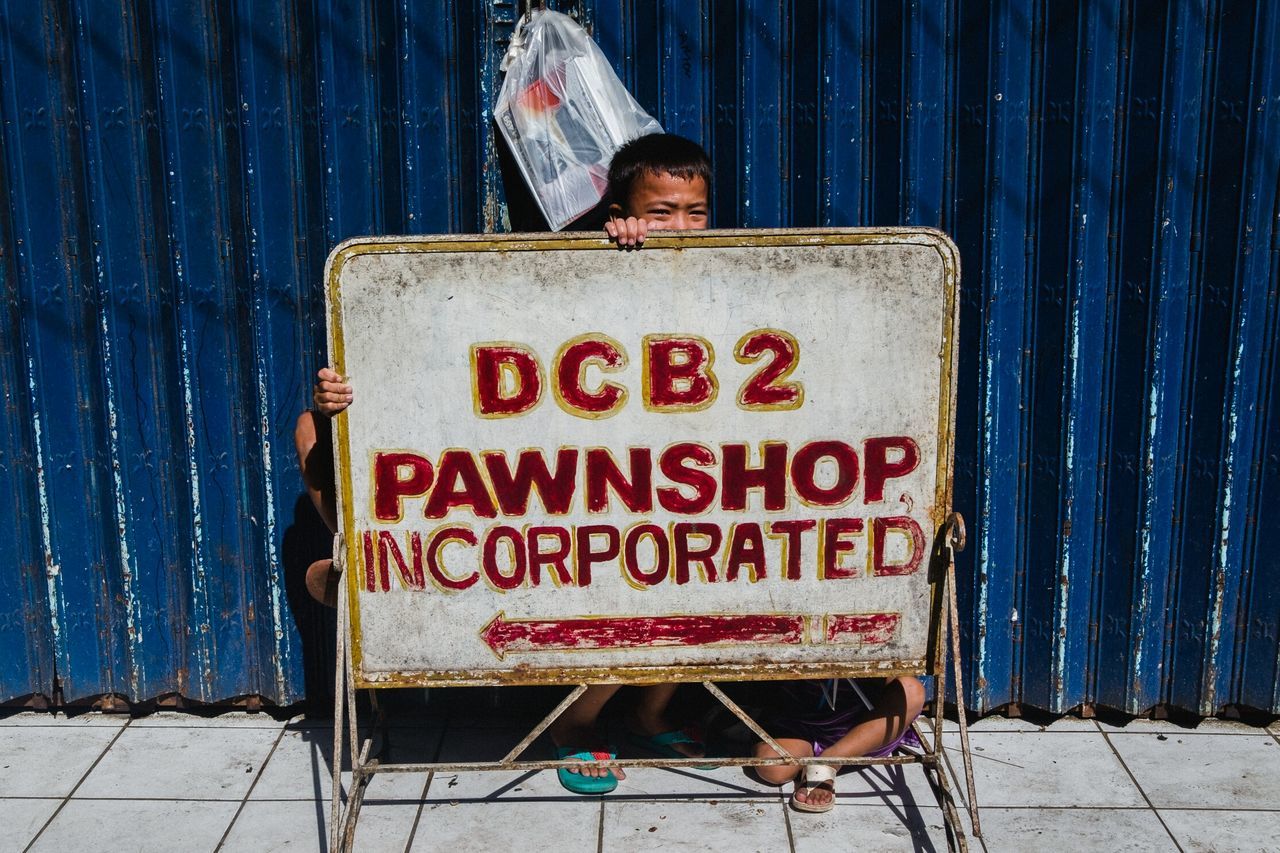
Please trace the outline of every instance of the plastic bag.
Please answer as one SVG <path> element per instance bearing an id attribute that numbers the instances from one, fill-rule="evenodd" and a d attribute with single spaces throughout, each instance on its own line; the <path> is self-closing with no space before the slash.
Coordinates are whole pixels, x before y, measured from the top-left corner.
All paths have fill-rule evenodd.
<path id="1" fill-rule="evenodd" d="M 535 9 L 520 20 L 502 66 L 506 74 L 494 110 L 494 118 L 549 226 L 556 232 L 597 205 L 606 192 L 609 162 L 620 146 L 639 136 L 662 132 L 662 127 L 637 104 L 617 77 L 602 52 L 583 29 L 567 15 Z"/>

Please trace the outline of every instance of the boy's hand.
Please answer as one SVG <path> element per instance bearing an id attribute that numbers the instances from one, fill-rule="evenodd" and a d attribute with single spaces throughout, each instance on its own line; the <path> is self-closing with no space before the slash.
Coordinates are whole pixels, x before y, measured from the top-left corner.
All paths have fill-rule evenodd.
<path id="1" fill-rule="evenodd" d="M 326 366 L 318 371 L 313 393 L 313 399 L 316 409 L 324 415 L 331 417 L 346 409 L 351 404 L 353 397 L 352 389 L 337 372 Z"/>
<path id="2" fill-rule="evenodd" d="M 642 246 L 649 230 L 649 224 L 646 220 L 634 217 L 614 217 L 605 222 L 605 229 L 610 238 L 622 249 L 638 248 Z"/>

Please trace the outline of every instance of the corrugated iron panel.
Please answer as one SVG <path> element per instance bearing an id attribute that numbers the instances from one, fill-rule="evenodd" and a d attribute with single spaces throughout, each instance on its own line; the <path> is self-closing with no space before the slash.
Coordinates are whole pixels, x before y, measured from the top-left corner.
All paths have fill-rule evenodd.
<path id="1" fill-rule="evenodd" d="M 1209 714 L 1233 703 L 1280 712 L 1280 119 L 1280 10 L 1264 0 L 1198 3 L 773 0 L 569 0 L 552 4 L 588 24 L 625 82 L 668 129 L 699 139 L 714 155 L 716 223 L 727 226 L 933 224 L 954 234 L 965 261 L 956 499 L 974 534 L 962 564 L 972 707 L 987 710 L 1013 701 L 1061 712 L 1087 701 L 1138 712 L 1162 703 Z M 258 693 L 280 703 L 299 698 L 327 623 L 299 594 L 298 573 L 319 545 L 295 469 L 290 433 L 324 349 L 319 273 L 329 247 L 353 234 L 504 230 L 524 216 L 506 205 L 489 107 L 499 84 L 498 65 L 521 9 L 515 0 L 80 1 L 0 2 L 0 384 L 0 520 L 0 699 L 60 690 L 68 701 L 110 692 L 138 700 L 172 692 L 207 701 Z"/>

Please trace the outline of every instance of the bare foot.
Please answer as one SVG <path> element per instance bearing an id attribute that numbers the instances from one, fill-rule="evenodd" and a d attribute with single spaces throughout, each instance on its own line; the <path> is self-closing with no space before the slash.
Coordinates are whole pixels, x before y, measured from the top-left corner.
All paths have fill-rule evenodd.
<path id="1" fill-rule="evenodd" d="M 576 752 L 595 752 L 606 753 L 611 751 L 594 729 L 569 727 L 558 728 L 553 725 L 551 733 L 553 743 L 560 748 L 571 748 Z M 568 772 L 594 778 L 605 777 L 611 772 L 620 781 L 627 777 L 621 767 L 602 767 L 597 762 L 581 761 L 582 768 L 565 768 Z"/>
<path id="2" fill-rule="evenodd" d="M 829 805 L 834 800 L 834 781 L 825 781 L 815 784 L 810 784 L 802 781 L 797 783 L 797 787 L 794 795 L 797 802 L 806 805 L 820 807 Z"/>

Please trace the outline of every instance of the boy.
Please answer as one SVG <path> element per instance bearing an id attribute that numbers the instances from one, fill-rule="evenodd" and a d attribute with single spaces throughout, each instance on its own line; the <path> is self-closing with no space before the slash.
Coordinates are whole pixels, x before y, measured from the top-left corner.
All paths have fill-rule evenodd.
<path id="1" fill-rule="evenodd" d="M 616 152 L 609 169 L 610 218 L 604 229 L 621 250 L 641 248 L 650 230 L 691 230 L 707 228 L 711 177 L 709 158 L 698 143 L 672 134 L 653 134 L 629 142 Z M 626 775 L 621 769 L 593 766 L 594 761 L 614 758 L 614 751 L 606 746 L 597 728 L 598 716 L 609 699 L 618 691 L 619 685 L 592 685 L 549 729 L 560 758 L 576 758 L 584 763 L 581 769 L 560 769 L 557 776 L 564 788 L 576 793 L 591 794 L 611 792 Z M 333 474 L 328 419 L 352 403 L 353 391 L 337 373 L 326 367 L 319 372 L 313 398 L 316 409 L 300 416 L 295 431 L 296 450 L 308 493 L 331 529 L 336 529 Z M 627 714 L 627 724 L 636 743 L 649 750 L 670 757 L 701 756 L 705 752 L 700 736 L 672 724 L 665 711 L 678 686 L 673 684 L 642 687 L 640 703 Z M 338 578 L 330 559 L 315 562 L 307 571 L 307 587 L 312 597 L 332 607 L 337 603 Z"/>

